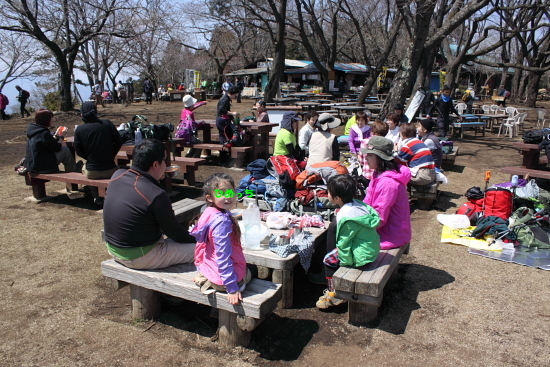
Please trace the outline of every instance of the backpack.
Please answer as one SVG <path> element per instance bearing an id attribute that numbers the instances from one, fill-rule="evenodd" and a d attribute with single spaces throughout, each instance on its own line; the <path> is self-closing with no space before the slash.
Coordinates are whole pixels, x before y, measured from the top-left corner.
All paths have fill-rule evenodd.
<path id="1" fill-rule="evenodd" d="M 473 199 L 461 205 L 456 212 L 456 214 L 466 215 L 468 218 L 472 226 L 475 226 L 481 217 L 483 201 L 483 199 L 479 199 L 477 200 Z"/>
<path id="2" fill-rule="evenodd" d="M 483 200 L 483 217 L 494 216 L 498 217 L 504 220 L 508 220 L 512 213 L 513 200 L 513 193 L 507 189 L 501 188 L 490 188 L 485 192 L 485 196 Z"/>
<path id="3" fill-rule="evenodd" d="M 524 143 L 529 144 L 539 144 L 544 140 L 550 140 L 548 138 L 550 134 L 550 128 L 545 128 L 547 129 L 525 131 L 523 135 L 523 139 Z"/>
<path id="4" fill-rule="evenodd" d="M 26 100 L 30 97 L 30 93 L 28 91 L 24 90 L 22 90 L 22 99 Z"/>
<path id="5" fill-rule="evenodd" d="M 297 165 L 296 160 L 283 155 L 273 156 L 269 158 L 267 165 L 268 171 L 271 167 L 275 171 L 278 176 L 282 176 L 283 172 L 288 172 L 289 177 L 291 181 L 295 181 L 297 177 L 300 173 L 300 169 Z"/>
<path id="6" fill-rule="evenodd" d="M 186 143 L 190 144 L 195 142 L 194 130 L 193 121 L 187 115 L 186 119 L 180 121 L 175 134 L 175 138 L 180 138 L 184 139 Z"/>
<path id="7" fill-rule="evenodd" d="M 507 91 L 504 93 L 504 97 L 507 98 L 509 97 L 511 93 L 509 92 L 511 91 Z"/>
<path id="8" fill-rule="evenodd" d="M 470 90 L 469 89 L 465 91 L 461 99 L 462 99 L 462 101 L 466 102 L 470 100 L 471 98 Z"/>
<path id="9" fill-rule="evenodd" d="M 7 96 L 5 95 L 3 95 L 3 99 L 4 105 L 7 105 L 5 106 L 9 105 L 9 100 Z"/>
<path id="10" fill-rule="evenodd" d="M 269 176 L 269 172 L 267 170 L 266 166 L 267 162 L 263 159 L 258 159 L 248 164 L 246 170 L 250 172 L 250 176 L 257 180 L 262 179 L 263 179 L 268 176 Z"/>
<path id="11" fill-rule="evenodd" d="M 246 138 L 248 137 L 245 131 L 231 119 L 224 128 L 223 132 L 225 141 L 225 145 L 230 147 L 233 146 L 240 147 L 245 145 L 248 139 Z"/>
<path id="12" fill-rule="evenodd" d="M 515 211 L 510 219 L 510 224 L 518 227 L 513 228 L 518 242 L 524 246 L 529 248 L 550 249 L 550 240 L 549 235 L 538 223 L 528 224 L 528 222 L 534 219 L 534 212 L 532 209 L 525 207 L 520 207 Z"/>
<path id="13" fill-rule="evenodd" d="M 335 175 L 342 174 L 348 174 L 348 169 L 338 161 L 328 161 L 326 162 L 322 162 L 316 163 L 307 168 L 297 176 L 296 181 L 296 189 L 300 189 L 306 186 L 322 180 L 326 184 L 331 177 Z"/>

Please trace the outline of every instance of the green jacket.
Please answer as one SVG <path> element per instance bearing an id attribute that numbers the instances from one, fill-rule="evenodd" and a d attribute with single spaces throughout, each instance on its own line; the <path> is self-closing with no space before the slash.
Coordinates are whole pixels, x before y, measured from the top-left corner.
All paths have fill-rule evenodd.
<path id="1" fill-rule="evenodd" d="M 376 230 L 379 223 L 380 219 L 376 211 L 371 207 L 355 199 L 351 210 L 345 206 L 341 209 L 342 218 L 338 218 L 336 237 L 336 245 L 338 249 L 338 258 L 340 262 L 340 266 L 360 267 L 375 260 L 380 250 L 380 238 Z"/>

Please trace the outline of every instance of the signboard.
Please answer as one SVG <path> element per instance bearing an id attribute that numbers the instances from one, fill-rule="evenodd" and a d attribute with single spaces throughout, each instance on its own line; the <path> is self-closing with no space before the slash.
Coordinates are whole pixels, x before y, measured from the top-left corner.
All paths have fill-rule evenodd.
<path id="1" fill-rule="evenodd" d="M 415 95 L 409 102 L 409 104 L 405 113 L 405 115 L 409 118 L 409 122 L 413 122 L 413 119 L 418 109 L 422 103 L 426 95 L 426 92 L 421 89 L 418 89 Z"/>

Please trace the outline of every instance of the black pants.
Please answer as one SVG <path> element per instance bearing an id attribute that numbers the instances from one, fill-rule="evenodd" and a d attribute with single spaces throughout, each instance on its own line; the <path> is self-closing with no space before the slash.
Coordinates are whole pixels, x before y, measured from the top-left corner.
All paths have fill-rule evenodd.
<path id="1" fill-rule="evenodd" d="M 25 117 L 24 116 L 26 112 L 27 116 L 30 116 L 30 114 L 25 108 L 27 101 L 28 100 L 22 100 L 21 102 L 20 100 L 20 105 L 21 117 Z"/>
<path id="2" fill-rule="evenodd" d="M 473 112 L 473 105 L 474 101 L 473 100 L 469 100 L 471 101 L 466 102 L 467 107 L 467 111 L 466 109 L 467 114 L 472 114 Z"/>
<path id="3" fill-rule="evenodd" d="M 145 93 L 146 97 L 146 103 L 152 104 L 152 92 L 148 92 L 150 93 Z"/>
<path id="4" fill-rule="evenodd" d="M 327 237 L 326 241 L 327 245 L 327 254 L 335 248 L 336 248 L 336 236 L 337 222 L 336 217 L 335 215 L 332 221 L 327 230 Z M 332 277 L 334 274 L 338 269 L 336 268 L 325 266 L 325 273 L 326 277 Z"/>
<path id="5" fill-rule="evenodd" d="M 506 108 L 506 103 L 505 105 L 506 99 L 505 97 L 505 99 L 501 101 L 497 101 L 497 106 L 503 106 L 501 107 Z"/>
<path id="6" fill-rule="evenodd" d="M 5 113 L 5 109 L 0 109 L 0 116 L 1 120 L 7 120 L 8 118 L 6 114 Z"/>
<path id="7" fill-rule="evenodd" d="M 449 116 L 443 116 L 439 115 L 437 121 L 437 122 L 439 137 L 444 137 L 446 136 L 449 129 L 449 125 L 450 121 L 449 120 Z"/>

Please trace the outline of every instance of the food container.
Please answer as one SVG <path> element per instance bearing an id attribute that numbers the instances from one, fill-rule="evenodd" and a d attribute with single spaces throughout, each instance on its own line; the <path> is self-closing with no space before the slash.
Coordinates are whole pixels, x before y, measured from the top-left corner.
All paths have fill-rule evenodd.
<path id="1" fill-rule="evenodd" d="M 174 165 L 166 167 L 165 174 L 166 176 L 170 177 L 174 177 L 178 172 L 180 168 L 180 167 L 176 165 Z"/>

